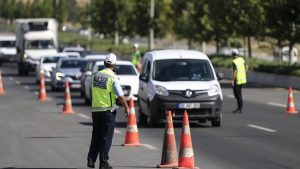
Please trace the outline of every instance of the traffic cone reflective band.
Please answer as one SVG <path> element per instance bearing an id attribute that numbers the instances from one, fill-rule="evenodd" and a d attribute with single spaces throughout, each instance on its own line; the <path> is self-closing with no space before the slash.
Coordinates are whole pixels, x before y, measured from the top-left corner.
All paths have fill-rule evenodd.
<path id="1" fill-rule="evenodd" d="M 293 92 L 291 87 L 289 87 L 288 92 L 288 99 L 286 112 L 292 114 L 297 114 L 297 110 L 295 108 L 293 96 Z"/>
<path id="2" fill-rule="evenodd" d="M 192 141 L 190 131 L 188 115 L 186 111 L 185 110 L 183 120 L 183 124 L 181 136 L 180 148 L 178 162 L 178 167 L 172 167 L 175 169 L 199 169 L 199 168 L 194 166 L 194 155 L 192 145 Z"/>
<path id="3" fill-rule="evenodd" d="M 174 130 L 173 125 L 171 110 L 167 112 L 166 121 L 165 130 L 163 146 L 163 151 L 162 153 L 161 164 L 156 166 L 159 168 L 168 168 L 177 167 L 178 165 L 178 161 L 176 145 Z"/>
<path id="4" fill-rule="evenodd" d="M 67 80 L 65 83 L 65 101 L 63 109 L 63 114 L 74 114 L 72 106 L 70 91 L 69 87 L 69 83 Z"/>
<path id="5" fill-rule="evenodd" d="M 40 101 L 46 101 L 47 99 L 46 90 L 45 85 L 44 74 L 42 73 L 40 73 L 40 88 L 39 97 L 38 97 Z"/>
<path id="6" fill-rule="evenodd" d="M 2 79 L 2 72 L 0 69 L 0 95 L 4 94 L 5 93 L 4 90 Z"/>
<path id="7" fill-rule="evenodd" d="M 139 141 L 139 135 L 137 125 L 135 112 L 134 103 L 133 99 L 131 97 L 129 107 L 130 108 L 130 112 L 128 116 L 127 129 L 126 128 L 125 143 L 121 145 L 123 146 L 142 146 Z"/>

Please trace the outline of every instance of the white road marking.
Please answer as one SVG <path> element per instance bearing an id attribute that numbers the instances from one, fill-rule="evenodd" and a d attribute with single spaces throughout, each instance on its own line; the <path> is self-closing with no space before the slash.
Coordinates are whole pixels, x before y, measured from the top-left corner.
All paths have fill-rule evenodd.
<path id="1" fill-rule="evenodd" d="M 13 77 L 9 77 L 9 80 L 13 81 L 15 79 Z"/>
<path id="2" fill-rule="evenodd" d="M 17 81 L 15 82 L 18 86 L 21 82 L 17 80 Z"/>
<path id="3" fill-rule="evenodd" d="M 90 119 L 90 117 L 86 115 L 79 113 L 77 115 L 85 119 Z"/>
<path id="4" fill-rule="evenodd" d="M 122 132 L 120 130 L 116 129 L 114 129 L 114 133 L 121 134 Z"/>
<path id="5" fill-rule="evenodd" d="M 32 92 L 36 95 L 39 95 L 39 92 L 36 91 Z"/>
<path id="6" fill-rule="evenodd" d="M 273 133 L 278 131 L 271 129 L 259 126 L 251 124 L 249 124 L 248 127 L 249 127 L 261 130 L 269 132 L 273 132 Z"/>
<path id="7" fill-rule="evenodd" d="M 269 102 L 266 104 L 271 105 L 281 107 L 286 107 L 286 105 L 278 103 Z"/>
<path id="8" fill-rule="evenodd" d="M 29 90 L 29 86 L 25 85 L 24 88 L 28 90 Z"/>
<path id="9" fill-rule="evenodd" d="M 144 146 L 145 147 L 151 150 L 157 150 L 159 149 L 149 144 L 143 144 Z"/>
<path id="10" fill-rule="evenodd" d="M 227 97 L 232 98 L 234 98 L 234 95 L 230 95 L 232 94 L 228 95 L 227 96 Z"/>

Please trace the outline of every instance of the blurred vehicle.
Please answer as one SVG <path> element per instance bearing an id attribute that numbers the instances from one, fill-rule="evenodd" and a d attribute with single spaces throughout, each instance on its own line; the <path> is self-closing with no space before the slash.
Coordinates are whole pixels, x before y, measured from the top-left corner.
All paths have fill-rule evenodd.
<path id="1" fill-rule="evenodd" d="M 139 74 L 137 70 L 133 64 L 131 62 L 127 61 L 123 61 L 119 60 L 116 64 L 116 67 L 114 71 L 119 79 L 120 80 L 120 84 L 121 86 L 127 101 L 129 101 L 132 96 L 134 101 L 137 101 L 137 97 L 139 81 Z M 84 95 L 86 105 L 87 104 L 89 104 L 91 100 L 91 88 L 92 74 L 104 69 L 104 63 L 103 61 L 99 61 L 94 64 L 92 71 L 93 72 L 89 72 L 86 76 L 87 76 L 84 82 L 85 88 Z"/>
<path id="2" fill-rule="evenodd" d="M 285 48 L 284 46 L 281 50 L 281 53 L 282 61 L 286 63 L 289 63 L 290 58 L 289 57 L 290 54 L 288 53 L 290 52 L 289 49 L 290 49 L 287 45 Z M 292 59 L 291 63 L 294 64 L 294 63 L 298 63 L 298 52 L 297 48 L 292 48 L 291 55 L 292 55 L 291 59 Z"/>
<path id="3" fill-rule="evenodd" d="M 6 34 L 4 35 L 0 35 L 0 64 L 4 62 L 10 62 L 17 61 L 16 56 L 16 37 L 14 35 L 10 35 Z"/>
<path id="4" fill-rule="evenodd" d="M 75 52 L 62 52 L 65 53 L 67 55 L 69 56 L 67 57 L 74 58 L 80 58 L 81 57 L 79 53 Z"/>
<path id="5" fill-rule="evenodd" d="M 231 52 L 233 49 L 237 49 L 238 50 L 240 55 L 245 55 L 246 53 L 244 52 L 246 52 L 244 48 L 243 48 L 241 43 L 237 42 L 229 42 L 227 43 L 222 43 L 220 49 L 219 54 L 229 56 L 231 56 Z"/>
<path id="6" fill-rule="evenodd" d="M 80 47 L 65 47 L 62 52 L 69 53 L 70 52 L 74 52 L 79 53 L 80 56 L 83 57 L 88 54 L 91 53 L 90 51 L 85 49 L 86 48 Z"/>
<path id="7" fill-rule="evenodd" d="M 61 58 L 63 59 L 59 59 L 57 65 L 56 64 L 56 68 L 53 69 L 51 76 L 51 89 L 52 91 L 56 91 L 57 89 L 65 87 L 64 86 L 66 81 L 68 81 L 70 85 L 71 88 L 80 88 L 80 83 L 81 71 L 80 71 L 86 64 L 86 60 L 82 58 Z"/>
<path id="8" fill-rule="evenodd" d="M 40 73 L 43 72 L 44 74 L 45 83 L 46 82 L 50 82 L 51 80 L 51 73 L 54 67 L 55 68 L 57 64 L 57 63 L 60 58 L 65 58 L 69 56 L 64 53 L 56 53 L 58 54 L 42 56 L 40 60 L 38 65 L 36 67 L 36 83 L 38 84 L 40 81 Z"/>
<path id="9" fill-rule="evenodd" d="M 80 80 L 81 86 L 81 97 L 84 97 L 85 93 L 85 87 L 84 82 L 87 76 L 88 75 L 92 74 L 92 69 L 94 65 L 97 61 L 104 61 L 104 60 L 106 56 L 106 54 L 97 55 L 99 54 L 95 55 L 87 55 L 85 58 L 87 62 L 85 67 L 81 69 L 82 75 Z"/>
<path id="10" fill-rule="evenodd" d="M 181 50 L 162 50 L 156 51 L 147 52 L 144 56 L 142 64 L 142 72 L 140 76 L 140 80 L 138 96 L 140 112 L 139 117 L 142 124 L 147 122 L 154 125 L 165 119 L 165 113 L 168 109 L 174 111 L 173 116 L 173 120 L 182 120 L 184 111 L 187 110 L 190 120 L 195 120 L 202 122 L 211 121 L 212 126 L 221 126 L 222 114 L 222 106 L 223 98 L 222 93 L 218 79 L 213 67 L 208 57 L 203 53 L 197 51 Z"/>
<path id="11" fill-rule="evenodd" d="M 18 63 L 18 71 L 19 75 L 27 75 L 31 71 L 35 71 L 37 65 L 41 57 L 46 54 L 50 54 L 49 55 L 57 53 L 58 46 L 57 33 L 58 28 L 58 24 L 56 20 L 51 18 L 33 18 L 29 19 L 16 19 L 16 43 Z"/>

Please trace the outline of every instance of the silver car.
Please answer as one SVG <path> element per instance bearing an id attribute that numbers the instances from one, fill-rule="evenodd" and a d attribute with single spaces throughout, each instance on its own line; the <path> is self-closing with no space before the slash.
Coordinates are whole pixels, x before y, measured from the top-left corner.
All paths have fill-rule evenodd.
<path id="1" fill-rule="evenodd" d="M 80 88 L 80 86 L 81 70 L 84 66 L 85 68 L 86 60 L 82 58 L 64 58 L 59 60 L 56 67 L 52 72 L 51 79 L 52 77 L 51 83 L 51 87 L 52 91 L 55 91 L 60 88 L 64 88 L 66 80 L 67 81 L 68 81 L 70 85 L 71 88 Z"/>

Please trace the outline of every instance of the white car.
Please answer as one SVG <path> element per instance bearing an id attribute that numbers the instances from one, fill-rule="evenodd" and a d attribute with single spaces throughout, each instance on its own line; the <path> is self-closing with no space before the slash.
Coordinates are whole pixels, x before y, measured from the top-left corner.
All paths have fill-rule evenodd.
<path id="1" fill-rule="evenodd" d="M 53 69 L 54 68 L 55 68 L 57 63 L 60 58 L 65 58 L 69 56 L 64 53 L 56 53 L 58 54 L 42 56 L 40 60 L 38 65 L 36 67 L 36 75 L 35 77 L 37 85 L 40 81 L 40 73 L 43 72 L 44 74 L 45 83 L 46 82 L 50 82 L 51 80 L 51 73 Z"/>
<path id="2" fill-rule="evenodd" d="M 140 82 L 138 94 L 139 112 L 139 123 L 145 123 L 147 122 L 154 125 L 165 119 L 165 112 L 169 110 L 173 111 L 173 120 L 182 120 L 185 109 L 189 114 L 190 121 L 195 120 L 202 122 L 211 121 L 212 126 L 220 127 L 222 120 L 222 111 L 223 97 L 220 85 L 218 81 L 222 78 L 216 74 L 212 65 L 208 57 L 203 53 L 197 51 L 181 50 L 160 50 L 156 51 L 147 52 L 144 56 L 142 64 L 142 71 L 140 77 Z"/>
<path id="3" fill-rule="evenodd" d="M 15 61 L 17 60 L 16 55 L 16 39 L 15 35 L 11 35 L 3 34 L 5 35 L 0 35 L 0 65 L 3 62 L 8 62 Z"/>
<path id="4" fill-rule="evenodd" d="M 129 101 L 131 97 L 132 97 L 134 101 L 137 101 L 137 96 L 139 84 L 139 74 L 136 68 L 131 62 L 127 61 L 121 61 L 121 60 L 116 62 L 116 66 L 115 70 L 116 74 L 120 81 L 120 84 L 122 88 L 127 101 Z M 94 64 L 92 71 L 87 76 L 84 82 L 85 90 L 85 96 L 84 96 L 86 105 L 87 104 L 89 104 L 91 100 L 91 81 L 92 73 L 96 73 L 98 71 L 103 69 L 104 67 L 104 63 L 103 61 L 99 61 Z"/>
<path id="5" fill-rule="evenodd" d="M 80 58 L 81 57 L 79 53 L 75 52 L 62 52 L 67 55 L 68 55 L 69 58 Z"/>

